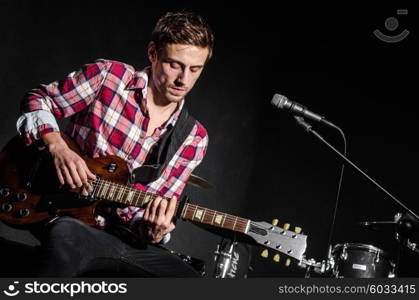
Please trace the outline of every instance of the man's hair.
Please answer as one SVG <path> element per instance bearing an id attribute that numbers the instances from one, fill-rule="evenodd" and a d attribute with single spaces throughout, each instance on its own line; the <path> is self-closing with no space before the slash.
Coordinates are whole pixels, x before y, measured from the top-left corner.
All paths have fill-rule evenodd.
<path id="1" fill-rule="evenodd" d="M 151 40 L 155 43 L 157 52 L 163 48 L 168 44 L 181 44 L 197 46 L 210 49 L 209 50 L 207 61 L 212 57 L 212 52 L 214 44 L 214 35 L 209 25 L 202 17 L 191 12 L 182 12 L 176 13 L 168 12 L 159 19 L 152 33 Z"/>

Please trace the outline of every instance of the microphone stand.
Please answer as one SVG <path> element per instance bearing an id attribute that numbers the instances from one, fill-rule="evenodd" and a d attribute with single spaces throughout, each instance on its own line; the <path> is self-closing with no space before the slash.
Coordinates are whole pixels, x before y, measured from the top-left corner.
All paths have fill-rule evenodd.
<path id="1" fill-rule="evenodd" d="M 311 125 L 305 121 L 303 117 L 294 116 L 296 122 L 308 132 L 313 134 L 317 138 L 325 144 L 343 159 L 344 161 L 355 169 L 365 177 L 378 188 L 388 196 L 400 206 L 408 212 L 418 220 L 419 220 L 419 216 L 416 214 L 404 204 L 384 188 L 368 175 L 357 166 L 350 160 L 339 151 L 335 148 L 323 138 L 320 134 L 313 130 Z"/>

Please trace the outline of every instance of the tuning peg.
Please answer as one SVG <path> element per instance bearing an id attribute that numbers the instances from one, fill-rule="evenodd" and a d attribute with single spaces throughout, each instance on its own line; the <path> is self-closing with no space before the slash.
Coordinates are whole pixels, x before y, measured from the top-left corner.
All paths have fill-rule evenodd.
<path id="1" fill-rule="evenodd" d="M 283 226 L 283 229 L 288 230 L 290 228 L 290 224 L 289 223 L 285 223 Z"/>
<path id="2" fill-rule="evenodd" d="M 275 255 L 273 258 L 274 261 L 278 263 L 280 260 L 280 256 L 278 253 L 276 254 Z"/>
<path id="3" fill-rule="evenodd" d="M 278 226 L 277 225 L 279 221 L 278 219 L 273 219 L 272 221 L 272 225 L 274 226 Z"/>
<path id="4" fill-rule="evenodd" d="M 261 255 L 263 258 L 267 258 L 269 254 L 268 250 L 266 249 L 262 251 Z"/>
<path id="5" fill-rule="evenodd" d="M 296 226 L 294 230 L 297 234 L 300 234 L 302 232 L 302 228 L 297 226 Z"/>
<path id="6" fill-rule="evenodd" d="M 288 267 L 289 267 L 291 263 L 291 259 L 289 258 L 287 258 L 285 262 L 285 266 Z"/>

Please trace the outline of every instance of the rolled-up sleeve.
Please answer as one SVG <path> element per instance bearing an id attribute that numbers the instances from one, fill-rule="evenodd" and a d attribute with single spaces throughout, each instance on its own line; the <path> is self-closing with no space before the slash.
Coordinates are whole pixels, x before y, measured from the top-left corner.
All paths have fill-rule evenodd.
<path id="1" fill-rule="evenodd" d="M 81 69 L 68 74 L 64 79 L 53 82 L 49 84 L 42 84 L 25 95 L 21 103 L 21 115 L 17 122 L 17 129 L 19 134 L 24 138 L 27 145 L 29 145 L 36 140 L 38 140 L 44 135 L 53 131 L 60 131 L 55 119 L 68 117 L 84 109 L 94 100 L 96 95 L 104 81 L 111 64 L 110 60 L 98 59 L 94 63 L 83 65 Z"/>

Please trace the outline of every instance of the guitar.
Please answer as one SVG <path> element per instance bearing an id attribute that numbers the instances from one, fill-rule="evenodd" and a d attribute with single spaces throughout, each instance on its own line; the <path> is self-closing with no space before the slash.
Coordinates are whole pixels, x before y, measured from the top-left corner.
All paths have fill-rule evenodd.
<path id="1" fill-rule="evenodd" d="M 19 137 L 13 138 L 0 153 L 0 220 L 14 227 L 28 226 L 61 215 L 70 215 L 92 226 L 97 226 L 95 217 L 103 205 L 115 204 L 120 207 L 129 206 L 143 207 L 150 201 L 155 199 L 157 195 L 136 189 L 128 185 L 130 177 L 130 173 L 126 162 L 117 156 L 107 156 L 93 159 L 82 155 L 74 141 L 63 135 L 69 147 L 84 159 L 89 169 L 98 177 L 92 182 L 93 190 L 89 196 L 85 197 L 80 194 L 80 189 L 65 189 L 61 188 L 56 176 L 53 162 L 46 151 L 40 151 L 34 147 L 27 147 Z M 179 218 L 243 234 L 256 243 L 275 250 L 301 261 L 306 248 L 306 242 L 307 236 L 263 222 L 258 222 L 224 213 L 189 203 L 178 202 L 176 206 L 175 215 Z"/>

